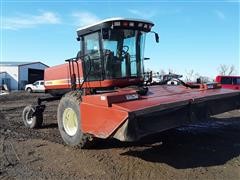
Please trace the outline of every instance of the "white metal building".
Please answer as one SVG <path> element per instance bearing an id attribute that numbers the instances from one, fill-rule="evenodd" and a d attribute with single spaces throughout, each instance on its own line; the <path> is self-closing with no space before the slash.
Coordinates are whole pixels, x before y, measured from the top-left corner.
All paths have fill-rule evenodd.
<path id="1" fill-rule="evenodd" d="M 44 69 L 48 67 L 48 66 L 40 62 L 0 62 L 0 85 L 6 84 L 10 90 L 18 90 L 23 89 L 26 84 L 35 82 L 35 81 L 39 80 L 43 80 L 44 76 Z"/>

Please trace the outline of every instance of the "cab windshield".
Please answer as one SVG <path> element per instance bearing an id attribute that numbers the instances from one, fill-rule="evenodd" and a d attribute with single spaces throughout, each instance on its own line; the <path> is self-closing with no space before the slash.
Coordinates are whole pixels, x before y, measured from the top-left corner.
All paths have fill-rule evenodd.
<path id="1" fill-rule="evenodd" d="M 142 76 L 143 72 L 143 56 L 145 40 L 145 33 L 137 30 L 121 29 L 114 29 L 109 32 L 109 38 L 103 40 L 103 61 L 105 76 L 106 79 L 121 78 L 127 78 L 138 77 Z"/>

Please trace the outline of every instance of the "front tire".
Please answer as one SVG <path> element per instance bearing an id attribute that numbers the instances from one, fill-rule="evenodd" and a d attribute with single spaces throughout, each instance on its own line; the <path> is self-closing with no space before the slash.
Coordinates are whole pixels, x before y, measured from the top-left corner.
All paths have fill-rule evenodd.
<path id="1" fill-rule="evenodd" d="M 81 148 L 85 148 L 89 146 L 90 138 L 82 132 L 81 123 L 81 114 L 80 109 L 81 97 L 81 93 L 77 91 L 73 91 L 64 95 L 60 101 L 58 108 L 57 118 L 58 122 L 58 126 L 61 136 L 65 143 L 71 146 L 79 147 Z"/>
<path id="2" fill-rule="evenodd" d="M 26 106 L 23 111 L 22 116 L 23 121 L 25 126 L 29 128 L 38 128 L 42 126 L 43 121 L 43 117 L 42 113 L 36 113 L 36 108 L 30 105 L 28 106 Z"/>

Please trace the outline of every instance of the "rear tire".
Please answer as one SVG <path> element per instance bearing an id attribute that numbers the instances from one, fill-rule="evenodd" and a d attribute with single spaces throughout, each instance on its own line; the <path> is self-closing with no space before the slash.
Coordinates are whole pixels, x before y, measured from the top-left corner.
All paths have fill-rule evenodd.
<path id="1" fill-rule="evenodd" d="M 22 116 L 23 121 L 25 126 L 29 128 L 38 128 L 42 126 L 43 121 L 43 117 L 42 113 L 34 113 L 36 112 L 36 108 L 30 105 L 28 106 L 26 106 L 23 111 Z"/>
<path id="2" fill-rule="evenodd" d="M 85 134 L 82 132 L 81 123 L 81 114 L 80 109 L 81 97 L 81 93 L 77 91 L 71 91 L 62 97 L 58 106 L 57 121 L 58 119 L 58 126 L 61 136 L 65 143 L 71 146 L 82 148 L 86 148 L 90 146 L 91 144 L 90 137 Z"/>
<path id="3" fill-rule="evenodd" d="M 27 92 L 32 93 L 32 89 L 31 88 L 27 88 Z"/>

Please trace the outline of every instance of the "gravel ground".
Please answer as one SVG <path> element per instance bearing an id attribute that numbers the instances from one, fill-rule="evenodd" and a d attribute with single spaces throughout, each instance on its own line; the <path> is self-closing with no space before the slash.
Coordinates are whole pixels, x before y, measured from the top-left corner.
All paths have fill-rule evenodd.
<path id="1" fill-rule="evenodd" d="M 136 143 L 123 143 L 116 140 L 102 140 L 97 142 L 92 148 L 87 150 L 75 149 L 64 145 L 58 130 L 56 115 L 58 101 L 48 103 L 44 116 L 44 123 L 42 128 L 33 130 L 25 128 L 22 122 L 21 115 L 23 108 L 27 105 L 35 102 L 37 97 L 48 95 L 43 94 L 29 94 L 22 92 L 16 92 L 9 95 L 0 96 L 0 179 L 108 179 L 209 179 L 240 179 L 240 110 L 236 110 L 212 117 L 207 122 L 186 126 L 161 133 L 153 136 L 147 137 Z"/>

